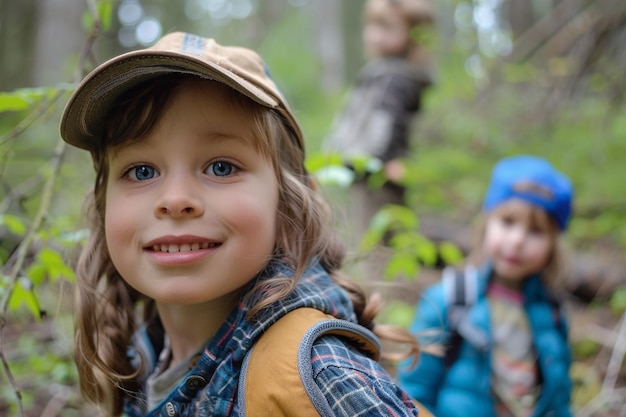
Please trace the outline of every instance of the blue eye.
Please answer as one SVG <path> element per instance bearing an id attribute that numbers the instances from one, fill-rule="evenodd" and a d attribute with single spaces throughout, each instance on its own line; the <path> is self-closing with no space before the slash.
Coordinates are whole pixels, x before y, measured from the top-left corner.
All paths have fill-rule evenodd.
<path id="1" fill-rule="evenodd" d="M 138 165 L 133 167 L 128 171 L 128 175 L 131 180 L 138 181 L 146 181 L 158 176 L 157 171 L 152 167 L 148 165 Z"/>
<path id="2" fill-rule="evenodd" d="M 227 176 L 232 174 L 235 169 L 234 165 L 228 162 L 224 161 L 218 161 L 209 165 L 208 169 L 206 170 L 216 176 Z"/>

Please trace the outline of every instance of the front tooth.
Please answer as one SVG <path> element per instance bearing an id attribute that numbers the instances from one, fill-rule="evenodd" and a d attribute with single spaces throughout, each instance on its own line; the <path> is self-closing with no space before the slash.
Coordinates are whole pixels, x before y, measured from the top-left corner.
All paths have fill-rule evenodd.
<path id="1" fill-rule="evenodd" d="M 180 253 L 181 252 L 191 251 L 191 245 L 189 244 L 182 244 L 179 249 Z"/>
<path id="2" fill-rule="evenodd" d="M 179 252 L 179 246 L 174 244 L 170 244 L 168 247 L 167 251 L 171 253 L 174 252 Z"/>
<path id="3" fill-rule="evenodd" d="M 162 244 L 160 246 L 160 251 L 163 252 L 168 252 L 168 245 Z"/>
<path id="4" fill-rule="evenodd" d="M 198 243 L 193 243 L 191 246 L 191 250 L 198 250 L 200 248 L 200 244 Z"/>

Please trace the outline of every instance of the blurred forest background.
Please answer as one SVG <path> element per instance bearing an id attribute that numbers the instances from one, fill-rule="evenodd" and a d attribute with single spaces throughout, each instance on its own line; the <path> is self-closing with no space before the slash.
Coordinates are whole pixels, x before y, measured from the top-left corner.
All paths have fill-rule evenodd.
<path id="1" fill-rule="evenodd" d="M 546 157 L 573 180 L 576 190 L 574 217 L 564 241 L 572 253 L 572 273 L 565 285 L 575 357 L 572 375 L 575 381 L 574 409 L 577 416 L 626 416 L 626 319 L 626 221 L 626 114 L 624 105 L 626 81 L 626 2 L 619 0 L 434 0 L 438 14 L 437 28 L 427 39 L 437 62 L 437 83 L 429 92 L 414 133 L 415 151 L 409 162 L 410 211 L 391 214 L 393 222 L 413 232 L 411 243 L 397 248 L 385 282 L 404 297 L 389 298 L 383 319 L 407 326 L 419 289 L 438 277 L 441 258 L 452 263 L 469 248 L 471 226 L 478 212 L 491 167 L 499 158 L 516 153 L 532 153 Z M 80 401 L 72 356 L 74 260 L 87 231 L 81 215 L 83 197 L 93 180 L 91 162 L 85 153 L 63 146 L 58 133 L 59 114 L 77 82 L 94 66 L 121 52 L 150 45 L 162 34 L 178 29 L 216 38 L 223 43 L 247 46 L 259 51 L 297 114 L 307 137 L 310 169 L 321 172 L 330 161 L 319 148 L 363 60 L 361 45 L 361 12 L 364 1 L 356 0 L 86 0 L 0 0 L 0 277 L 0 416 L 86 416 L 94 413 Z M 338 176 L 323 182 L 330 198 L 343 194 Z"/>

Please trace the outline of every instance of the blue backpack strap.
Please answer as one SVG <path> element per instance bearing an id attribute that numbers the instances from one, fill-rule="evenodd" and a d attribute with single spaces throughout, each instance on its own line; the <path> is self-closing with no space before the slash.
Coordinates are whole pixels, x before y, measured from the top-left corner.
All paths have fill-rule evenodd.
<path id="1" fill-rule="evenodd" d="M 348 340 L 350 344 L 375 360 L 380 360 L 380 345 L 376 336 L 364 327 L 345 320 L 340 320 L 312 308 L 301 308 L 288 313 L 271 326 L 259 339 L 245 357 L 239 378 L 238 401 L 239 415 L 245 417 L 288 417 L 296 415 L 300 417 L 334 416 L 326 399 L 314 380 L 311 362 L 313 344 L 321 337 L 327 335 L 335 335 Z"/>
<path id="2" fill-rule="evenodd" d="M 489 345 L 489 337 L 486 332 L 472 324 L 468 312 L 478 299 L 478 272 L 474 266 L 467 266 L 463 269 L 447 267 L 443 270 L 442 277 L 443 292 L 447 310 L 447 320 L 450 333 L 444 361 L 448 367 L 456 361 L 463 339 L 479 350 L 486 351 Z"/>

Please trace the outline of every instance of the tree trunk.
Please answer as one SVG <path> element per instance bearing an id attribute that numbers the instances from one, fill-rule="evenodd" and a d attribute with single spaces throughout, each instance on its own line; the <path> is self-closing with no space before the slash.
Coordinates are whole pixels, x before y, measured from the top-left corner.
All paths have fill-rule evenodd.
<path id="1" fill-rule="evenodd" d="M 0 91 L 8 91 L 23 87 L 29 87 L 33 85 L 30 76 L 33 70 L 32 59 L 34 51 L 32 39 L 36 30 L 36 24 L 37 3 L 33 0 L 24 0 L 20 1 L 10 0 L 0 0 L 0 63 Z"/>
<path id="2" fill-rule="evenodd" d="M 341 4 L 334 0 L 318 0 L 316 5 L 313 9 L 316 45 L 322 67 L 320 81 L 321 86 L 324 91 L 337 91 L 343 86 L 345 73 L 345 55 L 342 28 L 342 21 Z"/>
<path id="3" fill-rule="evenodd" d="M 513 39 L 517 39 L 529 29 L 535 22 L 535 15 L 532 1 L 524 0 L 509 0 L 507 10 L 505 14 L 511 28 L 513 36 Z"/>
<path id="4" fill-rule="evenodd" d="M 33 80 L 35 85 L 47 85 L 57 83 L 61 80 L 72 81 L 71 76 L 66 70 L 75 66 L 68 66 L 69 57 L 75 55 L 80 51 L 85 39 L 85 34 L 81 26 L 81 17 L 84 10 L 84 2 L 77 2 L 73 0 L 38 0 L 38 12 L 36 24 L 35 47 L 35 53 L 33 59 Z"/>

